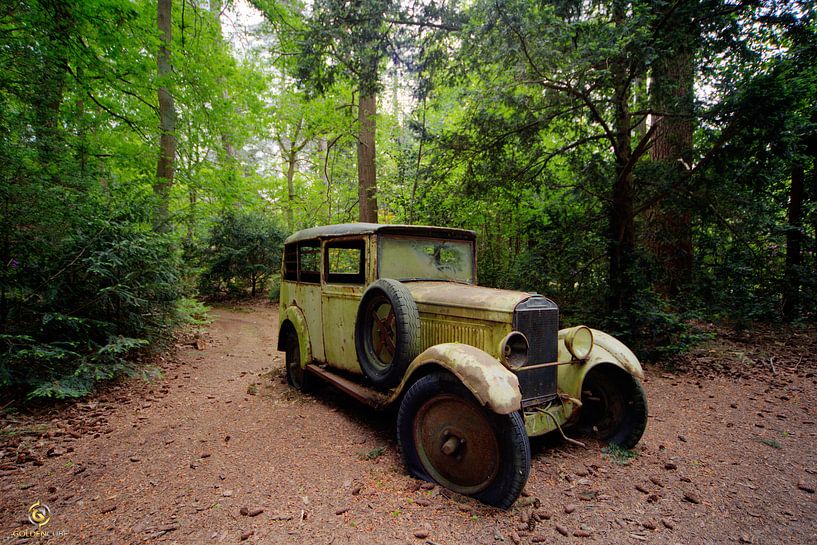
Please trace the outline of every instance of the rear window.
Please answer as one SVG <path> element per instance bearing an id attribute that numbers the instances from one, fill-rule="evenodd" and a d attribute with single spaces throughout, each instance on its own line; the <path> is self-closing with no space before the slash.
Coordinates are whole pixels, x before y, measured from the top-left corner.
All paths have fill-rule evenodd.
<path id="1" fill-rule="evenodd" d="M 318 241 L 306 241 L 308 242 L 295 243 L 286 245 L 284 249 L 284 279 L 290 281 L 297 281 L 311 283 L 320 283 L 320 247 Z"/>

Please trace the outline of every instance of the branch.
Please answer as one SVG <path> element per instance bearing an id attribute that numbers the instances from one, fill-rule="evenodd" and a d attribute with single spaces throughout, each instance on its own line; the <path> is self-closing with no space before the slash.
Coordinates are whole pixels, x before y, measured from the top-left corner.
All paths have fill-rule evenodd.
<path id="1" fill-rule="evenodd" d="M 124 116 L 117 113 L 112 110 L 97 100 L 90 91 L 86 91 L 86 93 L 91 100 L 99 107 L 113 117 L 122 121 L 125 123 L 133 130 L 146 140 L 150 140 L 149 139 L 146 134 L 139 128 L 137 124 Z"/>
<path id="2" fill-rule="evenodd" d="M 443 23 L 434 23 L 426 21 L 417 21 L 402 19 L 384 19 L 384 21 L 393 24 L 405 26 L 412 26 L 424 28 L 432 28 L 440 30 L 444 30 L 453 32 L 462 30 L 462 27 Z"/>
<path id="3" fill-rule="evenodd" d="M 503 15 L 501 7 L 497 1 L 496 6 L 503 20 L 507 23 L 509 27 L 519 40 L 524 54 L 531 67 L 539 78 L 546 79 L 543 73 L 538 68 L 534 62 L 529 52 L 525 38 L 516 27 L 508 22 L 506 17 Z"/>
<path id="4" fill-rule="evenodd" d="M 590 111 L 593 117 L 603 130 L 607 139 L 611 144 L 616 155 L 618 156 L 619 152 L 615 136 L 607 124 L 596 106 L 587 94 L 572 87 L 569 83 L 559 84 L 543 77 L 544 80 L 537 82 L 547 88 L 562 92 L 581 100 Z"/>

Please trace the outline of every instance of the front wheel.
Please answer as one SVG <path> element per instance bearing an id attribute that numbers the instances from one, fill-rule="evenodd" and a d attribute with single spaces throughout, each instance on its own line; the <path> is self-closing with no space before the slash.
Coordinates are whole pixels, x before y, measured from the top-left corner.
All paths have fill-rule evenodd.
<path id="1" fill-rule="evenodd" d="M 457 493 L 472 496 L 487 504 L 506 509 L 512 505 L 522 491 L 530 472 L 530 448 L 522 417 L 516 412 L 506 415 L 496 414 L 481 406 L 467 388 L 451 374 L 436 372 L 421 378 L 407 392 L 400 406 L 397 419 L 398 442 L 409 472 L 417 478 L 437 483 Z"/>
<path id="2" fill-rule="evenodd" d="M 622 369 L 608 364 L 603 364 L 590 370 L 584 380 L 582 387 L 582 406 L 578 426 L 581 431 L 602 441 L 628 449 L 632 448 L 638 443 L 646 428 L 648 413 L 646 395 L 639 381 Z"/>

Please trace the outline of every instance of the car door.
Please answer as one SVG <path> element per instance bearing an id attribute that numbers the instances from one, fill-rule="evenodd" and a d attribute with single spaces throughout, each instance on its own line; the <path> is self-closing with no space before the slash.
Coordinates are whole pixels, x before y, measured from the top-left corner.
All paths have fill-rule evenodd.
<path id="1" fill-rule="evenodd" d="M 326 362 L 331 366 L 360 374 L 361 370 L 357 358 L 354 337 L 356 316 L 359 302 L 365 288 L 368 255 L 365 237 L 344 237 L 325 240 L 323 244 L 323 258 L 324 272 L 322 280 L 322 306 L 323 338 L 326 355 Z"/>
<path id="2" fill-rule="evenodd" d="M 322 331 L 323 330 L 321 306 L 321 249 L 319 240 L 310 240 L 298 243 L 297 252 L 298 275 L 297 280 L 287 292 L 291 293 L 292 301 L 287 301 L 288 304 L 297 305 L 303 312 L 307 327 L 313 359 L 320 362 L 325 360 L 325 354 Z"/>

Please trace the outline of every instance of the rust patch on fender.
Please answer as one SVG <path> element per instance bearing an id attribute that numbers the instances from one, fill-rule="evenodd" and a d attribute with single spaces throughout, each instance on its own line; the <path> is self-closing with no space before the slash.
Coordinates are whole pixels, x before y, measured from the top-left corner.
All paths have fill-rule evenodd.
<path id="1" fill-rule="evenodd" d="M 444 343 L 429 348 L 420 354 L 411 364 L 401 385 L 395 390 L 395 394 L 401 391 L 414 370 L 426 364 L 437 364 L 448 370 L 458 377 L 468 389 L 472 392 L 479 402 L 498 414 L 508 414 L 521 409 L 521 396 L 517 376 L 508 370 L 497 360 L 485 352 L 472 346 L 458 343 Z"/>

